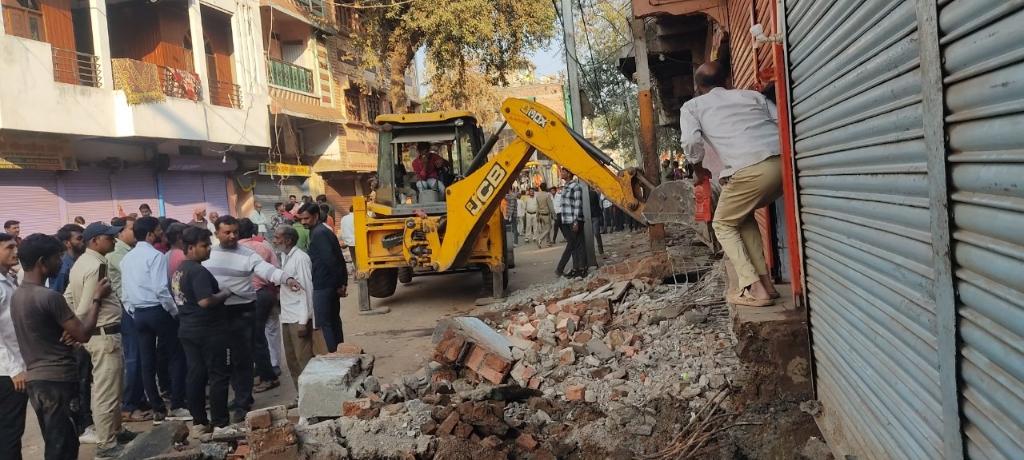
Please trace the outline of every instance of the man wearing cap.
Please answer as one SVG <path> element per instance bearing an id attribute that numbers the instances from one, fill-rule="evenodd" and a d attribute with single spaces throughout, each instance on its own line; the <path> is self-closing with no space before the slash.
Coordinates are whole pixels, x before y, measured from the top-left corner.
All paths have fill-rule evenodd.
<path id="1" fill-rule="evenodd" d="M 117 296 L 110 292 L 101 297 L 96 315 L 96 325 L 90 332 L 91 338 L 83 345 L 91 358 L 92 370 L 91 410 L 97 441 L 97 457 L 108 457 L 120 450 L 117 441 L 128 442 L 133 435 L 126 433 L 119 437 L 123 429 L 121 423 L 121 395 L 124 367 L 120 332 L 121 306 Z M 115 244 L 114 237 L 120 233 L 123 227 L 94 222 L 86 227 L 82 235 L 87 247 L 84 252 L 75 262 L 68 275 L 68 284 L 64 294 L 65 300 L 79 318 L 84 320 L 92 308 L 99 280 L 108 277 L 108 264 L 105 256 L 113 251 Z"/>

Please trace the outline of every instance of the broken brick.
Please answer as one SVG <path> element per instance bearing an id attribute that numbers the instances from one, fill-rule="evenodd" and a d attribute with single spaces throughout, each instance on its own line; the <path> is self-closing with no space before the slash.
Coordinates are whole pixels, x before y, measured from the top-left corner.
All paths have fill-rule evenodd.
<path id="1" fill-rule="evenodd" d="M 531 434 L 527 433 L 522 433 L 516 440 L 517 445 L 521 447 L 526 450 L 532 451 L 532 450 L 536 449 L 539 443 Z"/>
<path id="2" fill-rule="evenodd" d="M 528 385 L 526 386 L 531 389 L 539 389 L 543 380 L 541 377 L 537 376 L 530 378 Z"/>
<path id="3" fill-rule="evenodd" d="M 525 324 L 513 326 L 511 332 L 513 336 L 523 339 L 530 339 L 536 337 L 536 333 L 537 329 L 533 324 L 529 323 Z"/>
<path id="4" fill-rule="evenodd" d="M 519 385 L 524 387 L 528 386 L 528 382 L 536 375 L 537 371 L 531 366 L 520 360 L 513 368 L 510 373 L 510 375 Z"/>
<path id="5" fill-rule="evenodd" d="M 578 343 L 584 344 L 590 341 L 593 337 L 591 332 L 586 330 L 582 330 L 584 331 L 579 331 L 574 334 L 572 340 L 573 342 Z"/>
<path id="6" fill-rule="evenodd" d="M 562 348 L 558 353 L 559 361 L 560 365 L 570 365 L 575 363 L 575 353 L 572 347 Z"/>
<path id="7" fill-rule="evenodd" d="M 251 431 L 252 430 L 269 428 L 273 422 L 270 412 L 264 409 L 249 412 L 245 418 L 247 428 Z"/>
<path id="8" fill-rule="evenodd" d="M 359 398 L 357 399 L 347 400 L 342 402 L 342 415 L 363 419 L 376 417 L 379 413 L 379 407 L 375 407 L 373 400 L 369 398 Z"/>
<path id="9" fill-rule="evenodd" d="M 436 431 L 437 435 L 444 435 L 451 434 L 459 422 L 459 414 L 453 411 L 446 417 L 442 423 L 438 426 Z"/>
<path id="10" fill-rule="evenodd" d="M 437 343 L 433 357 L 434 360 L 443 363 L 455 363 L 458 359 L 466 340 L 462 337 L 456 335 L 455 331 L 448 329 L 442 336 L 441 340 Z"/>
<path id="11" fill-rule="evenodd" d="M 486 448 L 491 449 L 495 449 L 502 444 L 502 440 L 497 436 L 491 435 L 481 440 L 481 445 Z"/>
<path id="12" fill-rule="evenodd" d="M 429 420 L 423 424 L 420 428 L 420 432 L 425 435 L 433 435 L 438 428 L 438 424 L 432 420 Z"/>
<path id="13" fill-rule="evenodd" d="M 336 352 L 337 354 L 350 355 L 357 355 L 363 353 L 363 349 L 355 344 L 347 343 L 342 343 L 338 344 Z"/>
<path id="14" fill-rule="evenodd" d="M 472 425 L 459 421 L 453 431 L 453 434 L 458 437 L 465 439 L 469 438 L 473 431 Z"/>
<path id="15" fill-rule="evenodd" d="M 483 378 L 495 384 L 500 384 L 511 369 L 511 359 L 506 359 L 496 354 L 490 352 L 478 344 L 474 344 L 471 348 L 465 360 L 464 364 L 468 369 L 473 371 Z"/>
<path id="16" fill-rule="evenodd" d="M 556 314 L 560 311 L 562 310 L 557 304 L 556 302 L 550 302 L 552 303 L 548 303 L 545 307 L 548 314 Z"/>
<path id="17" fill-rule="evenodd" d="M 570 385 L 565 388 L 565 396 L 567 400 L 572 401 L 580 401 L 584 400 L 586 392 L 586 387 L 582 385 L 574 384 L 575 385 Z"/>

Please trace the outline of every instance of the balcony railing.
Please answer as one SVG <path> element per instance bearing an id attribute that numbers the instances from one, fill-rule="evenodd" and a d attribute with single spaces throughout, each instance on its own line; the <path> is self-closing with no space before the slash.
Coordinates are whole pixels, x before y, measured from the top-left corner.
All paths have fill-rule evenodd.
<path id="1" fill-rule="evenodd" d="M 242 103 L 240 86 L 231 82 L 219 81 L 209 81 L 210 89 L 210 100 L 212 104 L 225 107 L 242 108 Z"/>
<path id="2" fill-rule="evenodd" d="M 198 101 L 202 99 L 202 86 L 199 77 L 195 72 L 158 65 L 159 75 L 163 92 L 167 96 Z"/>
<path id="3" fill-rule="evenodd" d="M 299 5 L 306 10 L 313 16 L 319 18 L 326 18 L 325 0 L 295 0 Z"/>
<path id="4" fill-rule="evenodd" d="M 93 87 L 101 87 L 99 59 L 93 55 L 57 48 L 52 48 L 54 75 L 55 81 Z"/>
<path id="5" fill-rule="evenodd" d="M 286 62 L 273 58 L 267 58 L 269 84 L 307 94 L 312 94 L 314 90 L 313 75 L 312 70 Z"/>

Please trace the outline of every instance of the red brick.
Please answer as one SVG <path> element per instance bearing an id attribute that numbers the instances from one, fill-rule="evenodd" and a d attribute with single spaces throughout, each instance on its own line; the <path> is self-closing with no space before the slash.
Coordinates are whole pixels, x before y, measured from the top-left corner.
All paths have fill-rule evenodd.
<path id="1" fill-rule="evenodd" d="M 249 459 L 253 460 L 292 460 L 298 458 L 298 445 L 296 444 L 286 446 L 282 446 L 258 452 L 253 452 Z"/>
<path id="2" fill-rule="evenodd" d="M 536 328 L 534 325 L 527 323 L 529 324 L 517 325 L 512 328 L 512 335 L 519 338 L 524 339 L 530 339 L 536 337 Z"/>
<path id="3" fill-rule="evenodd" d="M 545 307 L 548 314 L 557 314 L 560 310 L 557 304 L 557 302 L 550 302 L 552 303 L 548 303 Z"/>
<path id="4" fill-rule="evenodd" d="M 346 355 L 357 355 L 363 353 L 363 349 L 355 344 L 347 343 L 342 342 L 338 345 L 336 353 Z"/>
<path id="5" fill-rule="evenodd" d="M 538 444 L 537 440 L 529 433 L 522 433 L 516 440 L 517 445 L 523 448 L 523 449 L 531 451 L 537 448 Z"/>
<path id="6" fill-rule="evenodd" d="M 272 417 L 269 411 L 264 409 L 249 412 L 246 416 L 246 425 L 249 430 L 252 430 L 269 428 L 273 422 Z"/>
<path id="7" fill-rule="evenodd" d="M 624 356 L 631 357 L 636 356 L 637 350 L 635 347 L 631 346 L 621 346 L 618 351 L 620 351 L 626 355 Z"/>
<path id="8" fill-rule="evenodd" d="M 247 436 L 248 444 L 254 453 L 270 451 L 283 447 L 293 445 L 297 443 L 294 425 L 290 424 L 285 424 L 271 428 L 248 431 Z"/>
<path id="9" fill-rule="evenodd" d="M 443 367 L 431 373 L 431 382 L 434 383 L 445 381 L 451 382 L 457 380 L 458 376 L 455 370 L 449 367 Z"/>
<path id="10" fill-rule="evenodd" d="M 481 445 L 486 448 L 491 449 L 495 449 L 502 445 L 502 441 L 498 436 L 492 435 L 481 440 Z"/>
<path id="11" fill-rule="evenodd" d="M 535 376 L 537 372 L 534 368 L 522 361 L 520 361 L 511 370 L 510 374 L 513 379 L 522 386 L 524 386 Z"/>
<path id="12" fill-rule="evenodd" d="M 453 430 L 453 434 L 458 437 L 465 439 L 469 438 L 473 431 L 472 425 L 463 422 L 459 422 Z"/>
<path id="13" fill-rule="evenodd" d="M 586 329 L 582 331 L 577 331 L 573 336 L 572 341 L 576 343 L 585 343 L 589 342 L 592 338 L 592 333 Z"/>
<path id="14" fill-rule="evenodd" d="M 538 376 L 535 376 L 530 379 L 528 384 L 528 388 L 533 389 L 539 389 L 543 380 L 544 379 Z"/>
<path id="15" fill-rule="evenodd" d="M 559 365 L 570 365 L 575 363 L 575 353 L 572 347 L 560 349 L 558 353 L 559 361 Z"/>
<path id="16" fill-rule="evenodd" d="M 511 362 L 505 360 L 497 355 L 489 353 L 482 346 L 473 345 L 464 363 L 467 368 L 475 372 L 481 377 L 495 384 L 500 384 L 508 374 L 511 368 Z"/>
<path id="17" fill-rule="evenodd" d="M 570 385 L 565 388 L 565 396 L 567 400 L 572 401 L 579 401 L 584 400 L 585 396 L 586 390 L 585 386 L 581 385 Z"/>
<path id="18" fill-rule="evenodd" d="M 436 361 L 443 363 L 453 363 L 457 360 L 465 342 L 464 338 L 457 335 L 451 330 L 447 330 L 444 334 L 436 346 L 433 358 Z"/>
<path id="19" fill-rule="evenodd" d="M 342 415 L 346 416 L 362 418 L 372 418 L 379 414 L 379 407 L 375 407 L 374 402 L 369 398 L 361 398 L 357 399 L 343 401 L 342 406 Z"/>
<path id="20" fill-rule="evenodd" d="M 459 415 L 457 412 L 453 411 L 438 427 L 436 431 L 437 435 L 446 435 L 451 434 L 454 429 L 459 422 Z"/>

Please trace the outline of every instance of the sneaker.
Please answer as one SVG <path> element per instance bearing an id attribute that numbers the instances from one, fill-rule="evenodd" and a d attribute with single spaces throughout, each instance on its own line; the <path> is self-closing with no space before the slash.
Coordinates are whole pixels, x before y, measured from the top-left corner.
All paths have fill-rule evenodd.
<path id="1" fill-rule="evenodd" d="M 166 418 L 167 414 L 163 412 L 155 412 L 154 411 L 152 421 L 153 419 L 153 425 L 158 425 L 163 423 L 163 422 Z"/>
<path id="2" fill-rule="evenodd" d="M 178 409 L 173 409 L 168 413 L 166 417 L 168 420 L 189 421 L 193 420 L 193 418 L 188 410 L 183 408 L 176 408 Z"/>
<path id="3" fill-rule="evenodd" d="M 223 427 L 215 427 L 212 432 L 214 436 L 232 436 L 241 434 L 241 431 L 237 428 L 231 425 Z"/>
<path id="4" fill-rule="evenodd" d="M 83 432 L 79 437 L 80 444 L 98 444 L 98 439 L 93 425 L 89 425 Z"/>
<path id="5" fill-rule="evenodd" d="M 104 458 L 117 458 L 124 452 L 125 446 L 121 444 L 115 444 L 111 446 L 103 449 L 98 449 L 95 454 L 95 458 L 99 459 Z"/>
<path id="6" fill-rule="evenodd" d="M 116 436 L 116 442 L 119 444 L 127 444 L 133 440 L 137 437 L 139 433 L 131 431 L 126 429 L 122 429 Z"/>
<path id="7" fill-rule="evenodd" d="M 198 440 L 202 435 L 211 433 L 214 431 L 212 426 L 208 425 L 198 424 L 199 425 L 194 424 L 190 429 L 190 436 Z"/>

